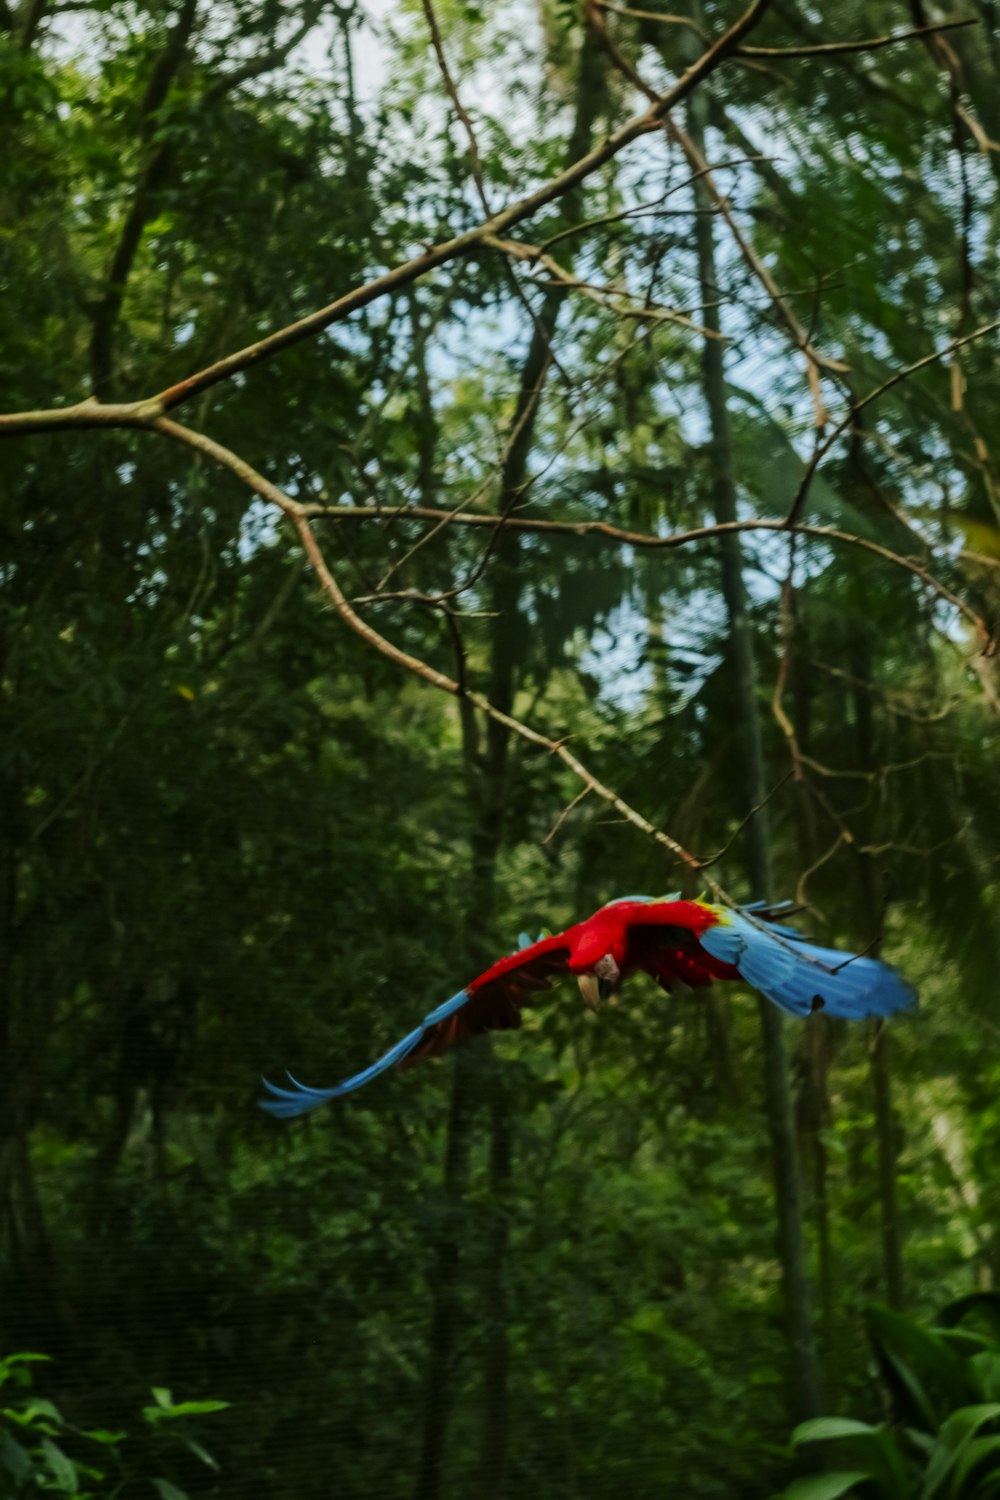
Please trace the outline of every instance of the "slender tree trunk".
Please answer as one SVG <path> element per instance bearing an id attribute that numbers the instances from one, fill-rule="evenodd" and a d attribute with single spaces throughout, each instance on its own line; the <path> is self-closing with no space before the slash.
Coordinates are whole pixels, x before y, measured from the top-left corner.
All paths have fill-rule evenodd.
<path id="1" fill-rule="evenodd" d="M 194 25 L 198 0 L 182 0 L 178 14 L 151 75 L 141 107 L 140 128 L 147 155 L 136 181 L 129 205 L 107 273 L 104 291 L 95 309 L 91 333 L 90 354 L 92 388 L 95 395 L 106 398 L 114 378 L 114 354 L 115 338 L 127 282 L 147 224 L 154 212 L 159 193 L 167 180 L 173 163 L 173 150 L 169 142 L 150 148 L 155 133 L 156 117 L 184 60 Z"/>
<path id="2" fill-rule="evenodd" d="M 31 1154 L 30 1129 L 38 1073 L 51 1023 L 49 976 L 44 967 L 37 991 L 28 993 L 18 959 L 25 950 L 24 936 L 17 921 L 18 849 L 23 843 L 23 796 L 14 776 L 4 776 L 0 783 L 0 823 L 4 827 L 5 847 L 0 850 L 0 1344 L 11 1311 L 50 1309 L 52 1301 L 53 1263 L 46 1223 L 36 1185 Z"/>
<path id="3" fill-rule="evenodd" d="M 804 1175 L 810 1187 L 810 1205 L 816 1240 L 820 1343 L 827 1402 L 834 1406 L 839 1364 L 836 1348 L 836 1289 L 830 1229 L 830 1209 L 828 1193 L 828 1158 L 823 1134 L 829 1122 L 831 1110 L 828 1079 L 835 1048 L 834 1024 L 826 1016 L 815 1016 L 805 1031 L 799 1061 L 803 1071 L 798 1100 L 798 1120 Z"/>
<path id="4" fill-rule="evenodd" d="M 434 1256 L 433 1289 L 421 1451 L 416 1486 L 417 1500 L 431 1500 L 440 1493 L 441 1473 L 450 1404 L 453 1355 L 459 1310 L 459 1259 L 476 1093 L 475 1087 L 476 1055 L 464 1051 L 455 1058 L 444 1162 L 442 1219 Z"/>
<path id="5" fill-rule="evenodd" d="M 507 1332 L 507 1300 L 506 1267 L 509 1234 L 507 1202 L 512 1174 L 513 1124 L 509 1092 L 495 1069 L 490 1101 L 491 1114 L 490 1179 L 488 1239 L 484 1280 L 486 1328 L 483 1377 L 484 1413 L 480 1459 L 479 1500 L 499 1500 L 504 1484 L 509 1423 L 508 1408 L 509 1354 Z"/>
<path id="6" fill-rule="evenodd" d="M 794 1384 L 793 1409 L 799 1420 L 819 1413 L 819 1383 L 806 1264 L 800 1184 L 790 1088 L 781 1013 L 762 997 L 759 1002 L 763 1046 L 765 1094 L 774 1174 L 779 1249 Z M 720 537 L 722 586 L 728 617 L 735 704 L 743 770 L 743 792 L 748 806 L 759 809 L 748 825 L 746 839 L 748 873 L 755 897 L 768 900 L 773 892 L 767 813 L 761 805 L 765 795 L 764 763 L 756 691 L 756 670 L 743 573 L 742 548 L 737 534 Z M 702 357 L 703 387 L 710 420 L 713 511 L 719 523 L 731 522 L 738 517 L 730 441 L 722 342 L 716 338 L 705 338 Z M 695 183 L 697 206 L 703 211 L 695 218 L 698 265 L 706 327 L 720 332 L 714 235 L 710 198 L 702 182 Z M 703 153 L 706 103 L 699 92 L 689 101 L 688 132 Z"/>
<path id="7" fill-rule="evenodd" d="M 486 1266 L 487 1335 L 484 1356 L 484 1414 L 480 1458 L 480 1500 L 497 1500 L 505 1487 L 508 1429 L 508 1372 L 507 1295 L 505 1269 L 508 1241 L 507 1192 L 512 1174 L 513 1146 L 512 1102 L 500 1079 L 494 1076 L 491 1109 L 490 1193 L 492 1212 Z M 516 437 L 509 448 L 501 474 L 500 499 L 502 514 L 513 505 L 527 478 L 541 394 L 551 362 L 551 344 L 566 292 L 555 288 L 546 295 L 537 314 L 520 381 L 514 421 Z M 503 531 L 494 562 L 490 698 L 506 712 L 512 711 L 516 689 L 516 664 L 526 639 L 527 625 L 522 612 L 518 571 L 520 536 L 514 531 Z M 603 101 L 604 55 L 588 32 L 580 50 L 576 90 L 576 114 L 564 162 L 569 166 L 590 148 L 594 124 Z M 491 808 L 495 854 L 502 832 L 509 758 L 509 736 L 503 727 L 490 720 L 487 727 L 487 766 L 492 793 L 502 799 Z M 562 201 L 563 218 L 568 225 L 581 221 L 583 196 L 575 192 Z"/>
<path id="8" fill-rule="evenodd" d="M 887 1303 L 894 1308 L 902 1308 L 905 1300 L 902 1249 L 897 1196 L 897 1164 L 898 1158 L 892 1095 L 892 1074 L 889 1047 L 889 1032 L 883 1019 L 871 1022 L 872 1032 L 870 1063 L 875 1109 L 876 1136 L 878 1145 L 878 1172 L 884 1281 Z"/>
<path id="9" fill-rule="evenodd" d="M 836 1289 L 828 1182 L 828 1156 L 823 1136 L 831 1116 L 829 1077 L 837 1042 L 839 1024 L 820 1014 L 814 1017 L 804 1032 L 798 1058 L 803 1070 L 797 1103 L 797 1119 L 804 1178 L 809 1189 L 811 1217 L 816 1240 L 820 1356 L 827 1404 L 835 1406 L 840 1367 L 836 1336 Z M 790 589 L 790 607 L 795 626 L 788 639 L 791 709 L 797 740 L 803 753 L 811 753 L 812 694 L 813 678 L 808 662 L 809 646 L 805 623 L 797 617 L 795 591 Z M 812 803 L 804 784 L 796 782 L 797 859 L 800 870 L 810 870 L 819 854 Z"/>
<path id="10" fill-rule="evenodd" d="M 454 1360 L 459 1250 L 460 1205 L 467 1187 L 473 1110 L 477 1098 L 490 1097 L 490 1179 L 492 1212 L 488 1232 L 484 1296 L 488 1310 L 483 1372 L 484 1410 L 479 1469 L 480 1500 L 496 1500 L 505 1482 L 508 1432 L 508 1355 L 505 1263 L 508 1237 L 505 1199 L 513 1168 L 513 1127 L 510 1097 L 493 1072 L 492 1056 L 481 1049 L 478 1059 L 489 1071 L 486 1079 L 478 1078 L 474 1096 L 469 1092 L 471 1064 L 456 1065 L 446 1151 L 445 1193 L 455 1212 L 445 1224 L 435 1259 L 432 1323 L 416 1500 L 437 1500 L 440 1490 Z M 469 910 L 469 929 L 482 933 L 489 931 L 494 905 L 496 863 L 504 832 L 510 738 L 503 727 L 488 719 L 482 758 L 466 717 L 466 757 L 476 809 Z M 516 666 L 522 656 L 527 628 L 520 605 L 520 539 L 516 532 L 503 530 L 490 563 L 491 597 L 489 699 L 507 713 L 512 709 L 517 686 Z M 505 512 L 526 481 L 539 401 L 550 363 L 550 346 L 566 291 L 557 287 L 546 294 L 537 312 L 522 370 L 512 426 L 513 437 L 500 474 L 500 506 Z M 588 34 L 580 51 L 575 120 L 565 159 L 570 165 L 587 151 L 603 96 L 603 66 L 601 52 Z M 563 217 L 569 224 L 581 220 L 581 196 L 573 192 L 563 200 Z"/>
<path id="11" fill-rule="evenodd" d="M 870 1022 L 870 1064 L 876 1133 L 883 1270 L 886 1300 L 891 1307 L 900 1308 L 904 1305 L 904 1278 L 897 1190 L 898 1155 L 892 1095 L 892 1078 L 889 1031 L 883 1018 Z M 871 696 L 863 685 L 871 682 L 871 656 L 868 642 L 860 636 L 854 643 L 851 665 L 857 684 L 852 691 L 859 766 L 871 770 L 875 765 Z M 860 855 L 860 879 L 858 888 L 861 905 L 860 922 L 872 924 L 883 905 L 874 860 L 870 855 Z M 873 843 L 866 811 L 857 814 L 863 825 L 861 843 Z M 868 950 L 877 954 L 880 943 L 880 939 Z M 870 942 L 871 931 L 861 935 Z"/>

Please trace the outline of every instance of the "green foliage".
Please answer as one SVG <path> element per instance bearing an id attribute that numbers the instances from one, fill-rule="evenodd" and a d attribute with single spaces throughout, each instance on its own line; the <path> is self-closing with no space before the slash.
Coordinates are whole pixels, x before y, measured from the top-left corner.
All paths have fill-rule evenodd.
<path id="1" fill-rule="evenodd" d="M 980 1292 L 952 1303 L 929 1325 L 876 1305 L 865 1313 L 869 1337 L 891 1407 L 892 1421 L 875 1426 L 847 1418 L 818 1418 L 800 1424 L 791 1435 L 794 1446 L 833 1442 L 839 1457 L 846 1456 L 854 1466 L 851 1470 L 796 1479 L 784 1493 L 785 1500 L 830 1500 L 847 1493 L 884 1500 L 988 1500 L 1000 1490 L 1000 1295 Z M 963 1326 L 970 1317 L 984 1325 L 985 1332 Z"/>
<path id="2" fill-rule="evenodd" d="M 15 1486 L 291 1500 L 413 1494 L 442 1280 L 435 1248 L 453 1236 L 449 1427 L 437 1500 L 484 1496 L 484 1429 L 499 1411 L 509 1435 L 503 1494 L 752 1500 L 787 1483 L 790 1397 L 756 1010 L 741 992 L 666 995 L 637 980 L 593 1017 L 566 990 L 526 1011 L 522 1031 L 464 1055 L 476 1083 L 463 1192 L 443 1188 L 455 1059 L 396 1074 L 302 1126 L 277 1127 L 254 1108 L 260 1074 L 325 1083 L 365 1063 L 523 930 L 558 929 L 621 892 L 702 887 L 543 753 L 511 746 L 375 654 L 326 610 L 292 535 L 228 476 L 151 433 L 87 431 L 0 442 L 0 1330 L 4 1347 L 50 1350 L 44 1396 L 10 1363 L 1 1461 Z M 158 104 L 147 103 L 185 6 L 0 5 L 0 409 L 47 407 L 90 394 L 100 310 L 121 291 L 111 333 L 112 395 L 139 397 L 253 341 L 481 218 L 465 136 L 445 96 L 420 5 L 205 4 Z M 906 568 L 830 539 L 743 534 L 778 895 L 803 889 L 818 936 L 883 948 L 921 988 L 922 1011 L 891 1029 L 897 1213 L 910 1314 L 869 1315 L 893 1421 L 833 1430 L 840 1472 L 795 1480 L 790 1494 L 972 1492 L 991 1468 L 999 1391 L 987 1300 L 926 1324 L 933 1303 L 1000 1278 L 997 666 L 953 609 Z M 641 550 L 599 536 L 527 532 L 498 548 L 493 527 L 425 527 L 412 505 L 494 514 L 528 348 L 553 289 L 542 269 L 483 248 L 209 390 L 180 413 L 304 501 L 383 508 L 377 519 L 316 521 L 332 569 L 350 596 L 394 595 L 358 609 L 393 642 L 443 671 L 495 691 L 701 857 L 740 896 L 747 802 L 717 544 Z M 957 94 L 924 41 L 842 57 L 729 61 L 711 80 L 707 149 L 739 225 L 822 350 L 850 368 L 823 383 L 832 428 L 851 402 L 992 314 L 998 299 L 997 156 L 960 133 L 954 99 L 997 140 L 998 59 L 987 24 L 946 35 L 964 71 Z M 581 227 L 549 247 L 584 282 L 631 293 L 629 318 L 582 294 L 559 301 L 515 515 L 667 533 L 711 520 L 712 490 L 698 332 L 654 308 L 701 320 L 690 169 L 663 131 L 649 131 L 580 188 Z M 999 363 L 986 340 L 859 407 L 810 486 L 804 516 L 917 560 L 990 620 L 997 618 Z M 819 1018 L 789 1034 L 810 1271 L 829 1398 L 869 1417 L 862 1308 L 887 1294 L 869 1036 Z M 561 169 L 577 101 L 581 6 L 435 2 L 449 64 L 476 131 L 486 198 L 496 210 Z M 714 215 L 739 514 L 784 516 L 817 435 L 801 354 Z M 894 31 L 900 7 L 856 1 L 836 7 L 771 6 L 755 42 L 777 48 Z M 607 11 L 610 35 L 658 89 L 687 65 L 694 29 Z M 603 140 L 637 103 L 594 49 L 591 135 Z M 571 228 L 563 201 L 517 228 L 533 244 Z M 110 279 L 127 225 L 142 225 L 120 289 Z M 696 27 L 716 35 L 736 9 L 706 0 Z M 233 1405 L 213 1426 L 210 1468 L 199 1435 L 220 1390 Z M 499 1181 L 496 1122 L 507 1110 L 511 1171 Z M 295 51 L 239 82 L 311 21 Z M 777 707 L 799 735 L 796 776 Z"/>
<path id="3" fill-rule="evenodd" d="M 153 1388 L 154 1405 L 143 1408 L 142 1416 L 149 1432 L 145 1435 L 117 1430 L 81 1428 L 66 1420 L 53 1401 L 31 1393 L 32 1377 L 28 1365 L 48 1358 L 40 1354 L 18 1353 L 0 1359 L 0 1391 L 6 1385 L 26 1394 L 3 1394 L 0 1410 L 0 1494 L 19 1497 L 52 1492 L 88 1500 L 140 1492 L 147 1484 L 155 1488 L 163 1500 L 188 1500 L 186 1491 L 150 1470 L 185 1449 L 211 1471 L 218 1470 L 217 1462 L 194 1435 L 190 1419 L 226 1409 L 227 1401 L 191 1401 L 173 1404 L 169 1390 Z M 158 1425 L 166 1421 L 174 1424 L 165 1435 Z"/>

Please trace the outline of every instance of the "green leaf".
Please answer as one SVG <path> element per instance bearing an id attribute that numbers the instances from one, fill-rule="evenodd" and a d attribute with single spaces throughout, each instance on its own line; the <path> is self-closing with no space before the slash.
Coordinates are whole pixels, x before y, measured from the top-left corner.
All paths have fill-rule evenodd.
<path id="1" fill-rule="evenodd" d="M 943 1327 L 948 1328 L 954 1327 L 971 1314 L 979 1315 L 988 1323 L 995 1337 L 1000 1339 L 1000 1293 L 989 1291 L 982 1291 L 972 1293 L 955 1300 L 942 1309 L 935 1321 Z"/>
<path id="2" fill-rule="evenodd" d="M 102 1444 L 114 1445 L 124 1441 L 127 1436 L 126 1432 L 101 1429 L 87 1429 L 83 1435 L 92 1440 Z"/>
<path id="3" fill-rule="evenodd" d="M 993 1458 L 1000 1458 L 1000 1435 L 981 1438 L 975 1438 L 967 1445 L 956 1464 L 949 1490 L 950 1500 L 960 1500 L 966 1479 L 983 1463 Z"/>
<path id="4" fill-rule="evenodd" d="M 151 1482 L 156 1489 L 162 1500 L 188 1500 L 187 1494 L 169 1481 L 163 1478 L 152 1478 Z"/>
<path id="5" fill-rule="evenodd" d="M 74 1495 L 78 1493 L 76 1466 L 58 1446 L 47 1437 L 42 1440 L 41 1448 L 46 1461 L 53 1474 L 58 1488 L 67 1494 Z"/>
<path id="6" fill-rule="evenodd" d="M 792 1443 L 797 1446 L 808 1442 L 829 1440 L 846 1437 L 866 1436 L 881 1432 L 880 1428 L 853 1419 L 834 1417 L 824 1417 L 807 1420 L 796 1427 L 791 1436 Z"/>
<path id="7" fill-rule="evenodd" d="M 23 1386 L 30 1385 L 31 1380 L 30 1372 L 20 1367 L 26 1364 L 36 1362 L 48 1362 L 49 1356 L 36 1353 L 25 1352 L 12 1354 L 0 1360 L 0 1386 L 10 1381 Z"/>
<path id="8" fill-rule="evenodd" d="M 207 1466 L 218 1472 L 219 1467 L 218 1463 L 210 1453 L 199 1443 L 195 1440 L 190 1438 L 184 1438 L 184 1445 Z"/>
<path id="9" fill-rule="evenodd" d="M 224 1401 L 207 1400 L 182 1402 L 163 1410 L 156 1408 L 147 1408 L 146 1410 L 155 1412 L 157 1419 L 173 1419 L 207 1414 L 229 1408 L 229 1403 Z"/>
<path id="10" fill-rule="evenodd" d="M 923 1487 L 920 1492 L 920 1500 L 929 1500 L 936 1494 L 956 1462 L 978 1430 L 989 1422 L 1000 1419 L 1000 1403 L 988 1403 L 961 1408 L 951 1414 L 943 1424 L 930 1456 Z"/>
<path id="11" fill-rule="evenodd" d="M 975 1374 L 979 1395 L 983 1401 L 1000 1401 L 1000 1352 L 992 1350 L 973 1355 L 969 1362 Z"/>
<path id="12" fill-rule="evenodd" d="M 937 1430 L 940 1420 L 939 1411 L 973 1399 L 977 1393 L 967 1363 L 952 1350 L 941 1336 L 930 1329 L 883 1306 L 874 1305 L 866 1309 L 865 1317 L 870 1337 L 880 1360 L 885 1378 L 902 1419 L 932 1432 Z"/>
<path id="13" fill-rule="evenodd" d="M 13 1476 L 16 1483 L 20 1485 L 33 1473 L 34 1467 L 28 1452 L 7 1432 L 0 1428 L 0 1466 Z"/>
<path id="14" fill-rule="evenodd" d="M 40 1416 L 45 1417 L 61 1426 L 65 1424 L 60 1412 L 53 1402 L 44 1398 L 35 1397 L 19 1408 L 20 1419 L 32 1424 Z"/>
<path id="15" fill-rule="evenodd" d="M 794 1481 L 784 1493 L 783 1500 L 835 1500 L 845 1495 L 853 1488 L 870 1477 L 865 1470 L 853 1470 L 828 1473 L 800 1478 Z"/>
<path id="16" fill-rule="evenodd" d="M 808 1420 L 797 1427 L 792 1435 L 792 1441 L 796 1446 L 810 1442 L 843 1440 L 848 1442 L 852 1458 L 867 1465 L 866 1473 L 886 1495 L 895 1496 L 906 1492 L 910 1484 L 907 1466 L 892 1434 L 881 1426 L 873 1426 L 850 1418 L 829 1417 Z"/>

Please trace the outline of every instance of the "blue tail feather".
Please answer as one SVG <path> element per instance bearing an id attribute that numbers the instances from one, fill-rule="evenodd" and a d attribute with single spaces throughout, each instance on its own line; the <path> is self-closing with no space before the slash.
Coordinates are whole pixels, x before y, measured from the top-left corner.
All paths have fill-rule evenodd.
<path id="1" fill-rule="evenodd" d="M 259 1099 L 260 1108 L 277 1118 L 291 1118 L 308 1112 L 324 1104 L 360 1088 L 403 1060 L 420 1042 L 428 1030 L 460 1009 L 469 999 L 467 991 L 463 989 L 428 1014 L 418 1027 L 398 1042 L 373 1064 L 335 1086 L 325 1089 L 316 1089 L 302 1084 L 288 1073 L 292 1089 L 282 1088 L 263 1078 L 262 1082 L 270 1097 Z"/>

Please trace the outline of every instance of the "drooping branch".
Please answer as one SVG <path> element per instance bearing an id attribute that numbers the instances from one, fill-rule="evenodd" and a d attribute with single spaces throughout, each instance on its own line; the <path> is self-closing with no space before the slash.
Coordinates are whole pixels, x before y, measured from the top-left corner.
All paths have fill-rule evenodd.
<path id="1" fill-rule="evenodd" d="M 703 863 L 662 829 L 658 828 L 589 770 L 568 748 L 565 740 L 555 740 L 501 710 L 480 693 L 463 689 L 459 682 L 392 643 L 358 615 L 342 591 L 310 526 L 309 508 L 292 499 L 239 456 L 216 441 L 163 416 L 150 425 L 156 431 L 196 451 L 225 468 L 257 496 L 282 511 L 298 533 L 302 546 L 323 590 L 340 619 L 373 649 L 435 688 L 457 698 L 466 698 L 478 711 L 528 743 L 557 757 L 589 790 L 688 868 L 700 873 Z M 732 904 L 721 887 L 709 877 L 704 880 L 718 900 Z"/>
<path id="2" fill-rule="evenodd" d="M 734 55 L 740 57 L 773 59 L 777 60 L 816 57 L 822 58 L 844 54 L 876 51 L 903 42 L 978 24 L 978 18 L 965 18 L 917 26 L 903 31 L 884 34 L 873 38 L 837 41 L 825 43 L 769 47 L 742 45 L 735 49 Z M 671 13 L 650 11 L 616 3 L 612 0 L 595 0 L 601 10 L 626 17 L 684 27 L 700 36 L 704 35 L 701 27 L 690 17 Z"/>
<path id="3" fill-rule="evenodd" d="M 854 53 L 874 52 L 916 38 L 922 38 L 979 24 L 977 17 L 969 17 L 918 26 L 906 30 L 869 38 L 777 47 L 743 46 L 737 49 L 737 56 L 780 60 L 815 57 L 824 58 Z"/>
<path id="4" fill-rule="evenodd" d="M 727 535 L 754 532 L 789 532 L 818 540 L 860 548 L 910 573 L 968 620 L 982 648 L 987 651 L 994 636 L 985 619 L 918 560 L 899 553 L 878 542 L 832 526 L 797 522 L 791 524 L 780 518 L 756 517 L 695 527 L 665 535 L 637 532 L 599 521 L 552 520 L 415 506 L 392 510 L 376 506 L 324 505 L 309 503 L 302 506 L 302 513 L 313 518 L 345 521 L 403 519 L 425 520 L 436 523 L 435 531 L 446 525 L 494 528 L 501 526 L 541 534 L 603 539 L 642 550 L 670 550 Z"/>

